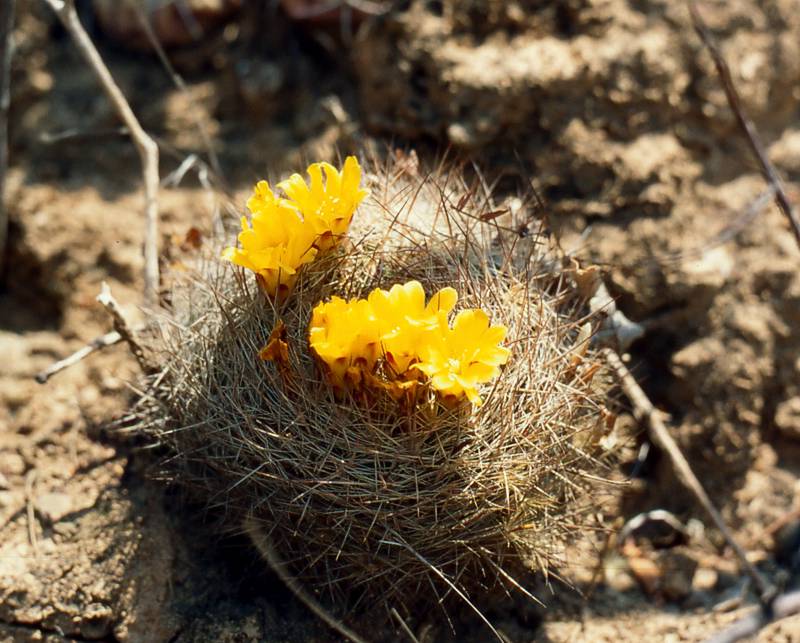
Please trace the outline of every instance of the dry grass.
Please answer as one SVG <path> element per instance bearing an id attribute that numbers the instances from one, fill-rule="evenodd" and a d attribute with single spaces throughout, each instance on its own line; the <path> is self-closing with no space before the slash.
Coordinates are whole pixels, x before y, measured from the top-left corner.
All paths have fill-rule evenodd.
<path id="1" fill-rule="evenodd" d="M 170 449 L 175 479 L 193 488 L 208 503 L 223 510 L 231 524 L 257 524 L 295 575 L 311 587 L 328 590 L 333 599 L 364 597 L 394 607 L 453 593 L 465 598 L 474 588 L 509 580 L 509 562 L 522 559 L 541 570 L 557 560 L 569 533 L 585 524 L 587 493 L 603 470 L 595 457 L 605 426 L 602 418 L 603 386 L 577 319 L 582 307 L 566 276 L 539 253 L 538 235 L 519 236 L 520 222 L 508 213 L 484 223 L 480 216 L 495 207 L 459 180 L 459 173 L 420 178 L 413 167 L 395 164 L 372 178 L 373 198 L 357 213 L 349 249 L 306 270 L 289 300 L 277 306 L 258 293 L 253 277 L 211 260 L 175 289 L 173 314 L 165 320 L 157 351 L 162 369 L 137 407 L 136 428 Z M 512 357 L 478 409 L 446 409 L 430 399 L 407 412 L 388 399 L 335 399 L 310 356 L 306 333 L 312 306 L 331 295 L 354 296 L 412 278 L 420 280 L 429 294 L 448 284 L 460 293 L 459 307 L 482 306 L 495 322 L 507 325 Z M 256 358 L 279 318 L 287 325 L 291 368 L 289 374 Z"/>

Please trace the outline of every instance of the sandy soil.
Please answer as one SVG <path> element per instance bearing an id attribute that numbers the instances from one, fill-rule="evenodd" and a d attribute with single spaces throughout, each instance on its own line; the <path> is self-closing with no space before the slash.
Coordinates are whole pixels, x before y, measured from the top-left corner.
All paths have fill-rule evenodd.
<path id="1" fill-rule="evenodd" d="M 91 28 L 142 123 L 163 143 L 162 177 L 192 153 L 205 154 L 197 123 L 210 134 L 225 175 L 225 189 L 211 195 L 191 171 L 181 185 L 161 190 L 163 264 L 176 270 L 192 258 L 191 229 L 209 233 L 217 207 L 225 217 L 239 210 L 253 181 L 389 138 L 432 161 L 437 150 L 474 158 L 503 194 L 527 193 L 531 182 L 546 200 L 547 222 L 564 247 L 601 266 L 622 310 L 649 330 L 631 349 L 631 364 L 655 402 L 670 413 L 681 445 L 750 556 L 775 582 L 798 583 L 790 561 L 799 544 L 787 535 L 800 519 L 800 253 L 781 214 L 772 206 L 725 243 L 714 242 L 765 187 L 737 131 L 716 78 L 680 3 L 610 0 L 414 2 L 388 16 L 344 27 L 291 24 L 271 9 L 252 10 L 206 36 L 203 43 L 171 52 L 189 87 L 177 91 L 155 58 Z M 12 82 L 11 163 L 5 200 L 12 222 L 0 308 L 0 641 L 226 641 L 335 640 L 262 565 L 244 537 L 219 534 L 218 519 L 157 482 L 156 460 L 133 439 L 108 430 L 134 397 L 137 366 L 120 345 L 95 355 L 39 386 L 35 373 L 111 328 L 94 298 L 105 280 L 133 319 L 140 315 L 143 225 L 139 162 L 92 77 L 42 3 L 20 0 Z M 669 549 L 607 552 L 598 563 L 600 583 L 592 585 L 595 568 L 564 570 L 588 598 L 562 588 L 545 611 L 513 599 L 493 608 L 492 621 L 513 641 L 700 640 L 747 612 L 752 602 L 731 554 L 655 451 L 627 492 L 617 526 L 643 510 L 668 509 L 689 527 L 689 542 Z M 800 17 L 792 0 L 708 2 L 705 15 L 721 42 L 747 107 L 794 196 L 800 195 Z M 800 617 L 762 630 L 759 641 L 800 641 Z M 463 617 L 460 639 L 490 640 L 480 624 Z M 429 629 L 426 641 L 453 637 L 446 624 Z"/>

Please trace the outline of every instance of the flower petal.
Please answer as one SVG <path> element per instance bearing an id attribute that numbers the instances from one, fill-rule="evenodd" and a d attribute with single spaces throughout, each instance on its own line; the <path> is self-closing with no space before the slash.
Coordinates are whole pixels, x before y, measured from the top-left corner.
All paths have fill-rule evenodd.
<path id="1" fill-rule="evenodd" d="M 425 311 L 429 314 L 440 312 L 450 313 L 454 307 L 458 298 L 456 290 L 450 287 L 447 287 L 440 290 L 432 296 Z"/>

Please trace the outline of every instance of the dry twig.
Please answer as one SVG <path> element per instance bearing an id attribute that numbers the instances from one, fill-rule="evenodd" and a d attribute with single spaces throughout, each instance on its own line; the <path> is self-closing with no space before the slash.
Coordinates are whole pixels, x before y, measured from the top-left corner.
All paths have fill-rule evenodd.
<path id="1" fill-rule="evenodd" d="M 721 632 L 707 639 L 706 643 L 734 643 L 755 636 L 763 628 L 771 623 L 800 613 L 800 591 L 785 593 L 777 596 L 768 608 L 761 607 L 741 619 Z"/>
<path id="2" fill-rule="evenodd" d="M 56 362 L 47 368 L 38 373 L 35 377 L 36 381 L 41 384 L 45 384 L 52 376 L 79 362 L 89 355 L 99 350 L 115 344 L 122 340 L 122 336 L 116 331 L 112 331 L 96 338 L 77 351 L 67 357 Z"/>
<path id="3" fill-rule="evenodd" d="M 744 572 L 748 575 L 758 592 L 762 605 L 768 606 L 775 596 L 775 589 L 748 559 L 745 552 L 737 542 L 721 515 L 702 486 L 685 457 L 665 425 L 662 414 L 655 408 L 616 352 L 607 348 L 602 351 L 633 407 L 636 419 L 647 424 L 651 440 L 666 452 L 679 479 L 692 494 L 708 514 L 738 558 Z"/>
<path id="4" fill-rule="evenodd" d="M 662 415 L 652 404 L 616 352 L 605 347 L 604 354 L 634 408 L 634 414 L 639 421 L 647 423 L 651 440 L 662 448 L 668 455 L 679 478 L 710 516 L 728 544 L 739 558 L 742 568 L 759 592 L 760 608 L 708 639 L 706 643 L 734 643 L 754 635 L 762 628 L 777 620 L 800 613 L 800 591 L 777 595 L 776 589 L 749 561 L 705 491 L 665 425 Z"/>
<path id="5" fill-rule="evenodd" d="M 306 591 L 295 577 L 290 573 L 287 565 L 283 562 L 265 533 L 252 518 L 244 522 L 244 527 L 260 553 L 271 569 L 294 595 L 299 600 L 314 614 L 334 630 L 353 643 L 366 643 L 363 639 L 331 614 L 310 594 Z"/>
<path id="6" fill-rule="evenodd" d="M 399 613 L 396 608 L 392 607 L 390 611 L 392 615 L 397 621 L 402 630 L 406 635 L 412 643 L 419 643 L 418 638 L 414 634 L 409 627 L 405 622 Z"/>
<path id="7" fill-rule="evenodd" d="M 738 124 L 745 136 L 766 180 L 775 189 L 775 199 L 779 208 L 787 218 L 796 240 L 800 247 L 800 219 L 795 208 L 787 197 L 783 182 L 776 169 L 769 159 L 754 125 L 744 112 L 738 93 L 733 82 L 729 68 L 705 22 L 700 14 L 696 2 L 690 0 L 689 7 L 694 27 L 699 36 L 711 55 L 718 73 L 730 107 L 734 113 Z"/>
<path id="8" fill-rule="evenodd" d="M 10 99 L 10 65 L 12 49 L 12 36 L 15 0 L 6 0 L 0 4 L 0 277 L 4 271 L 4 260 L 8 226 L 8 215 L 4 205 L 5 183 L 5 178 L 8 160 L 7 128 Z"/>
<path id="9" fill-rule="evenodd" d="M 143 349 L 136 339 L 133 331 L 124 316 L 118 304 L 112 295 L 109 287 L 107 283 L 103 281 L 101 291 L 96 300 L 102 305 L 111 316 L 113 321 L 114 329 L 127 344 L 131 352 L 138 362 L 140 367 L 145 374 L 152 372 L 151 366 L 147 360 Z"/>
<path id="10" fill-rule="evenodd" d="M 39 547 L 37 531 L 37 523 L 35 514 L 34 503 L 35 486 L 37 475 L 37 469 L 33 468 L 27 474 L 25 478 L 26 517 L 29 541 L 35 555 L 38 556 L 39 552 Z"/>
<path id="11" fill-rule="evenodd" d="M 145 193 L 145 218 L 146 218 L 144 279 L 145 283 L 145 303 L 150 306 L 156 306 L 158 299 L 159 276 L 158 255 L 158 211 L 157 194 L 159 183 L 159 150 L 154 140 L 145 132 L 80 21 L 73 0 L 44 0 L 54 11 L 73 39 L 78 49 L 98 79 L 102 87 L 117 113 L 127 127 L 141 159 Z"/>

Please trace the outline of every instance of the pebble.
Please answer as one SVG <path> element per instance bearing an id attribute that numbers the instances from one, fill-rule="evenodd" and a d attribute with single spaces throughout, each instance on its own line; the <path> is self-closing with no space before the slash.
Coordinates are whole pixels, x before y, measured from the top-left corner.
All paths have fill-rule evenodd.
<path id="1" fill-rule="evenodd" d="M 67 494 L 59 492 L 50 492 L 39 495 L 34 502 L 34 506 L 37 512 L 43 519 L 52 524 L 56 523 L 74 510 L 74 504 L 71 496 Z"/>
<path id="2" fill-rule="evenodd" d="M 2 471 L 8 475 L 22 475 L 26 469 L 25 460 L 17 453 L 3 453 L 1 461 L 2 463 Z"/>
<path id="3" fill-rule="evenodd" d="M 716 585 L 720 575 L 714 569 L 699 567 L 695 573 L 692 582 L 692 588 L 697 591 L 705 591 L 712 590 Z"/>
<path id="4" fill-rule="evenodd" d="M 776 409 L 775 418 L 775 425 L 784 437 L 796 440 L 800 440 L 800 396 L 794 396 L 780 403 Z"/>

